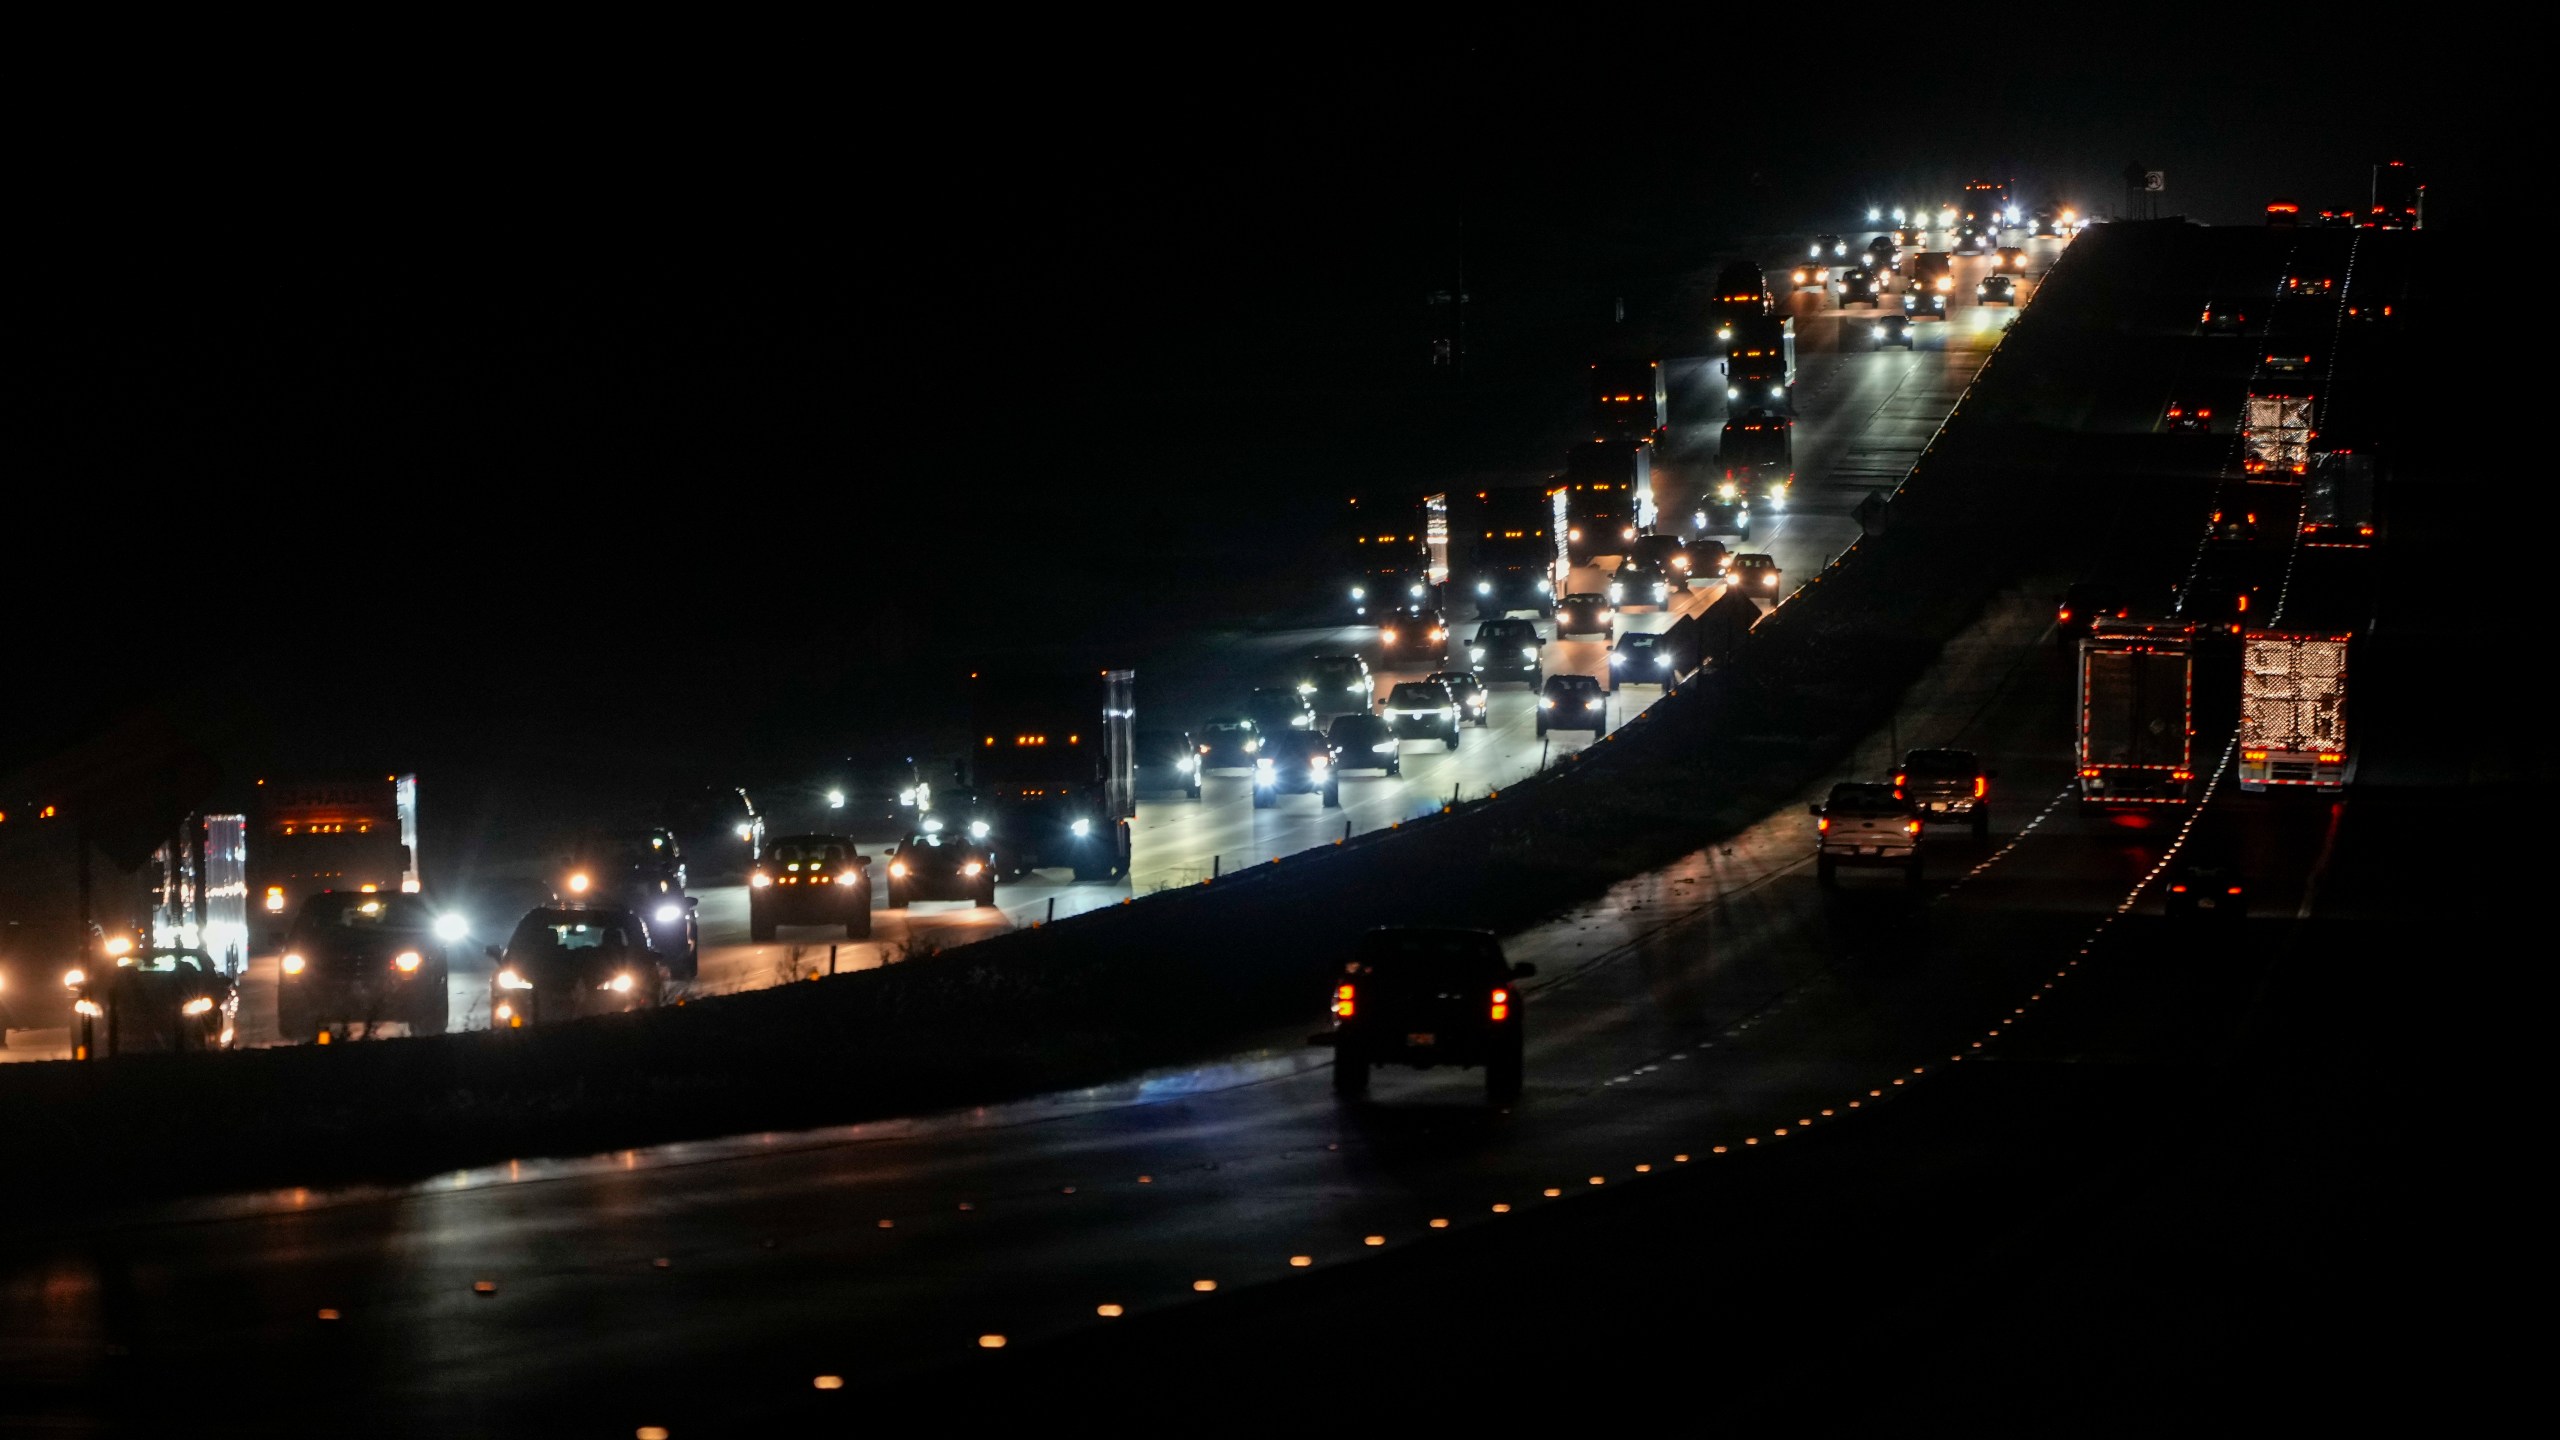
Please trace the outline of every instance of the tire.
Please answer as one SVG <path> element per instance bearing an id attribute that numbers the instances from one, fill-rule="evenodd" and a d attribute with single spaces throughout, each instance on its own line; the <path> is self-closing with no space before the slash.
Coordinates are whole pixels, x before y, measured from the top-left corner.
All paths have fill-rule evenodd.
<path id="1" fill-rule="evenodd" d="M 855 915 L 847 921 L 845 928 L 847 938 L 855 940 L 869 939 L 872 933 L 872 908 L 867 892 L 862 898 Z"/>
<path id="2" fill-rule="evenodd" d="M 1544 675 L 1542 668 L 1533 671 L 1529 679 L 1530 690 L 1534 693 L 1542 689 Z"/>
<path id="3" fill-rule="evenodd" d="M 1107 878 L 1117 880 L 1129 875 L 1133 864 L 1133 840 L 1129 824 L 1125 820 L 1116 826 L 1113 863 Z"/>
<path id="4" fill-rule="evenodd" d="M 1819 886 L 1826 889 L 1837 888 L 1837 866 L 1835 860 L 1828 856 L 1820 856 L 1817 861 L 1817 877 Z"/>
<path id="5" fill-rule="evenodd" d="M 974 899 L 975 905 L 980 908 L 991 908 L 995 907 L 994 885 L 991 880 L 982 883 Z"/>
<path id="6" fill-rule="evenodd" d="M 1536 736 L 1543 738 L 1548 734 L 1548 726 L 1542 718 L 1537 724 L 1536 729 Z"/>
<path id="7" fill-rule="evenodd" d="M 1199 783 L 1195 782 L 1186 788 L 1187 798 L 1192 801 L 1199 801 L 1202 797 L 1202 788 Z"/>
<path id="8" fill-rule="evenodd" d="M 1339 782 L 1327 782 L 1322 791 L 1321 798 L 1321 808 L 1330 809 L 1340 808 Z"/>
<path id="9" fill-rule="evenodd" d="M 279 1036 L 295 1043 L 310 1043 L 316 1033 L 315 1019 L 305 1008 L 298 1006 L 288 1007 L 280 1003 L 278 1007 L 277 1026 Z"/>
<path id="10" fill-rule="evenodd" d="M 417 1014 L 412 1019 L 409 1026 L 412 1036 L 441 1035 L 447 1032 L 449 1003 L 446 997 L 446 988 L 440 976 L 433 1003 L 421 1003 Z"/>
<path id="11" fill-rule="evenodd" d="M 1364 1099 L 1370 1090 L 1370 1066 L 1364 1055 L 1350 1047 L 1337 1045 L 1332 1081 L 1334 1092 L 1339 1097 L 1353 1100 Z"/>
<path id="12" fill-rule="evenodd" d="M 1276 797 L 1273 792 L 1257 786 L 1254 793 L 1253 808 L 1258 809 L 1270 809 L 1276 802 Z"/>
<path id="13" fill-rule="evenodd" d="M 1464 727 L 1463 723 L 1453 726 L 1445 741 L 1445 748 L 1449 751 L 1453 752 L 1459 749 L 1462 743 Z"/>
<path id="14" fill-rule="evenodd" d="M 1495 1104 L 1506 1104 L 1517 1100 L 1522 1091 L 1524 1063 L 1521 1049 L 1515 1044 L 1489 1060 L 1486 1067 L 1485 1082 L 1488 1101 Z"/>
<path id="15" fill-rule="evenodd" d="M 1387 777 L 1400 779 L 1402 775 L 1400 760 L 1386 767 L 1385 773 Z"/>
<path id="16" fill-rule="evenodd" d="M 1595 741 L 1604 738 L 1608 732 L 1607 722 L 1604 717 L 1594 725 L 1592 734 Z"/>
<path id="17" fill-rule="evenodd" d="M 888 906 L 893 909 L 907 909 L 911 902 L 907 887 L 893 879 L 888 890 Z M 770 939 L 769 927 L 765 938 Z"/>

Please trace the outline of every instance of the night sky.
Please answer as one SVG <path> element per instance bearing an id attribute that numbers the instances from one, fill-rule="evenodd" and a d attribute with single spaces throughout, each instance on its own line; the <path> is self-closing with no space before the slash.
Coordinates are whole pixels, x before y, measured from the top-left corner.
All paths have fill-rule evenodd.
<path id="1" fill-rule="evenodd" d="M 26 455 L 6 598 L 21 710 L 10 759 L 128 696 L 162 705 L 238 770 L 644 753 L 721 765 L 896 717 L 993 635 L 1087 639 L 1278 581 L 1291 537 L 1338 494 L 1492 465 L 1544 465 L 1431 389 L 1423 296 L 1465 274 L 1485 330 L 1468 383 L 1512 409 L 1571 405 L 1568 377 L 1610 296 L 1649 297 L 1752 237 L 1854 226 L 1866 203 L 1942 194 L 1977 171 L 2104 212 L 2129 159 L 2168 171 L 2171 210 L 2240 223 L 2279 190 L 2315 205 L 2361 199 L 2364 164 L 2386 151 L 2452 168 L 2430 75 L 2364 80 L 2348 52 L 2299 53 L 2299 86 L 2219 63 L 2154 80 L 2074 47 L 2042 62 L 1988 9 L 1949 17 L 1945 64 L 1895 60 L 1902 19 L 1872 25 L 1872 63 L 1768 36 L 1555 33 L 1515 16 L 1466 34 L 1244 35 L 1009 31 L 992 15 L 965 33 L 545 45 L 400 45 L 317 85 L 305 73 L 99 64 L 19 180 Z M 2169 46 L 2128 36 L 2132 65 L 2169 73 Z M 2011 38 L 1970 59 L 1962 36 Z"/>

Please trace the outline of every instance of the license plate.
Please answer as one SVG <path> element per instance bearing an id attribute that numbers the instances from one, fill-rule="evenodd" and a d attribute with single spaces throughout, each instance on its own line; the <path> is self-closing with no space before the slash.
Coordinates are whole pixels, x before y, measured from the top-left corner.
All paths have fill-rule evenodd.
<path id="1" fill-rule="evenodd" d="M 1874 845 L 1862 845 L 1857 848 L 1857 853 L 1864 856 L 1870 856 L 1879 854 L 1879 847 Z"/>
<path id="2" fill-rule="evenodd" d="M 1930 811 L 1943 813 L 1947 807 L 1945 802 L 1931 802 L 1929 806 Z"/>
<path id="3" fill-rule="evenodd" d="M 1428 1047 L 1436 1044 L 1436 1035 L 1432 1033 L 1417 1032 L 1407 1034 L 1406 1043 L 1412 1047 Z"/>
<path id="4" fill-rule="evenodd" d="M 2216 907 L 2217 902 L 2213 899 L 2209 898 L 2199 898 L 2197 902 L 2198 907 L 2202 909 L 2211 909 Z"/>

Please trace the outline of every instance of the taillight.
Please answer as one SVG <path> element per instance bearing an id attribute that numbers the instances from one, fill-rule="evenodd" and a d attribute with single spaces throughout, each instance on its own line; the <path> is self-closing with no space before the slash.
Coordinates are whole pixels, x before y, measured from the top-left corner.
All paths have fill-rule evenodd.
<path id="1" fill-rule="evenodd" d="M 1919 834 L 1922 827 L 1921 822 L 1915 819 L 1907 821 L 1905 825 L 1906 832 L 1915 836 Z"/>
<path id="2" fill-rule="evenodd" d="M 2183 884 L 2173 884 L 2170 888 L 2172 894 L 2181 894 L 2186 893 L 2188 887 Z"/>
<path id="3" fill-rule="evenodd" d="M 1507 989 L 1497 989 L 1492 992 L 1490 1011 L 1491 1021 L 1499 1022 L 1507 1020 L 1509 1012 L 1509 993 Z"/>
<path id="4" fill-rule="evenodd" d="M 2057 623 L 2068 623 L 2072 617 L 2072 611 L 2067 605 L 2058 609 Z"/>
<path id="5" fill-rule="evenodd" d="M 2343 754 L 2325 752 L 2318 754 L 2318 762 L 2322 764 L 2338 764 L 2343 762 Z"/>
<path id="6" fill-rule="evenodd" d="M 1823 833 L 1828 831 L 1830 823 L 1828 817 L 1817 817 L 1817 829 L 1818 833 Z"/>
<path id="7" fill-rule="evenodd" d="M 1906 784 L 1907 776 L 1906 772 L 1897 772 L 1893 777 L 1892 783 L 1897 787 L 1901 787 Z"/>
<path id="8" fill-rule="evenodd" d="M 1974 782 L 1973 792 L 1976 799 L 1986 798 L 1987 792 L 1987 777 L 1977 775 Z"/>
<path id="9" fill-rule="evenodd" d="M 1351 984 L 1345 983 L 1337 987 L 1335 1000 L 1332 1010 L 1337 1017 L 1350 1018 L 1355 1014 L 1355 987 Z"/>
<path id="10" fill-rule="evenodd" d="M 2237 896 L 2243 893 L 2242 887 L 2234 885 L 2228 888 L 2226 893 L 2230 895 Z"/>

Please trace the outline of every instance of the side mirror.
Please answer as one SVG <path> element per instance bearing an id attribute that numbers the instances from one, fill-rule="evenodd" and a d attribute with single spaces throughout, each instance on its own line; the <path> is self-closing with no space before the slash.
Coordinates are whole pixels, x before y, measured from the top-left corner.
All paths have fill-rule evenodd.
<path id="1" fill-rule="evenodd" d="M 483 951 L 487 958 L 494 962 L 503 962 L 503 952 L 501 947 L 493 944 L 483 946 Z"/>
<path id="2" fill-rule="evenodd" d="M 1510 974 L 1516 978 L 1527 978 L 1534 977 L 1537 973 L 1537 968 L 1534 963 L 1526 962 L 1514 962 L 1510 967 Z"/>
<path id="3" fill-rule="evenodd" d="M 684 906 L 689 911 L 698 910 L 699 900 L 695 897 L 688 896 L 684 898 Z"/>

